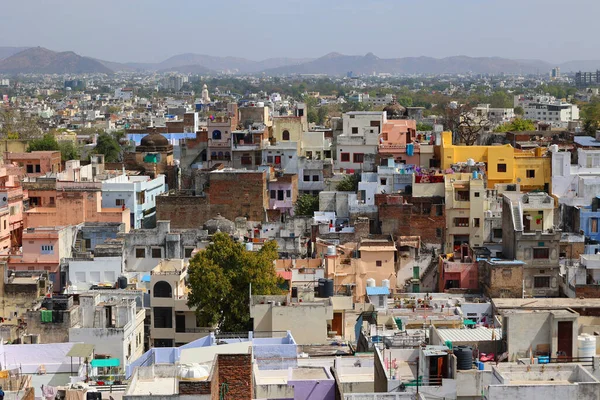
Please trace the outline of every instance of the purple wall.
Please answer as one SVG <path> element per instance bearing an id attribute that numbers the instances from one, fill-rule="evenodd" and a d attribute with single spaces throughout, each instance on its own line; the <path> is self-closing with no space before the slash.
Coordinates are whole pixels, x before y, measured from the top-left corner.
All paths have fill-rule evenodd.
<path id="1" fill-rule="evenodd" d="M 335 400 L 335 388 L 334 386 L 335 382 L 332 378 L 327 380 L 308 380 L 288 381 L 288 385 L 294 386 L 294 400 Z"/>

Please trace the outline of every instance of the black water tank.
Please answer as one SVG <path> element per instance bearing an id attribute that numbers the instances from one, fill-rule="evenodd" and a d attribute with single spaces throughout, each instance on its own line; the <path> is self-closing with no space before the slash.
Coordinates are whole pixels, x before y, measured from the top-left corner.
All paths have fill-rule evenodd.
<path id="1" fill-rule="evenodd" d="M 317 297 L 321 298 L 325 297 L 324 292 L 325 294 L 325 283 L 326 279 L 322 278 L 319 278 L 318 283 L 317 293 Z"/>
<path id="2" fill-rule="evenodd" d="M 128 284 L 128 281 L 126 277 L 124 276 L 119 276 L 118 279 L 118 288 L 121 289 L 126 289 Z"/>
<path id="3" fill-rule="evenodd" d="M 292 298 L 298 298 L 298 288 L 296 287 L 292 287 Z"/>
<path id="4" fill-rule="evenodd" d="M 324 290 L 323 295 L 322 297 L 326 298 L 333 297 L 334 293 L 334 287 L 333 280 L 331 279 L 326 279 L 324 283 Z"/>
<path id="5" fill-rule="evenodd" d="M 456 346 L 453 350 L 455 355 L 457 359 L 457 370 L 471 370 L 473 365 L 473 349 L 469 346 Z"/>

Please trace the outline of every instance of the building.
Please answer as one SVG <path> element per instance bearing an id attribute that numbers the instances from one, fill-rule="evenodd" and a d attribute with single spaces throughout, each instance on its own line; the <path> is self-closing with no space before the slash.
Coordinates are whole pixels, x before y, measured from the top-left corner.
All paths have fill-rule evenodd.
<path id="1" fill-rule="evenodd" d="M 554 225 L 554 199 L 545 193 L 537 193 L 521 194 L 505 193 L 502 214 L 502 254 L 505 259 L 523 261 L 525 264 L 523 268 L 523 282 L 525 295 L 550 297 L 559 295 L 559 256 L 561 233 Z"/>
<path id="2" fill-rule="evenodd" d="M 60 151 L 35 151 L 31 152 L 20 153 L 6 152 L 4 155 L 4 162 L 8 164 L 15 164 L 23 168 L 26 176 L 33 177 L 45 175 L 49 173 L 57 173 L 61 171 L 61 155 Z"/>
<path id="3" fill-rule="evenodd" d="M 600 69 L 595 72 L 582 72 L 580 71 L 575 74 L 575 82 L 576 86 L 581 87 L 591 86 L 596 85 L 600 83 Z"/>
<path id="4" fill-rule="evenodd" d="M 372 171 L 375 163 L 374 156 L 378 150 L 380 134 L 383 126 L 387 121 L 385 112 L 350 112 L 343 115 L 343 133 L 336 138 L 336 169 L 342 169 L 351 172 L 356 171 Z"/>
<path id="5" fill-rule="evenodd" d="M 387 159 L 392 159 L 394 163 L 430 167 L 430 161 L 433 157 L 433 145 L 435 141 L 434 135 L 428 134 L 416 133 L 416 121 L 405 119 L 390 119 L 390 113 L 388 112 L 388 120 L 383 125 L 380 136 L 380 141 L 378 147 L 378 151 L 381 161 L 377 165 L 388 165 Z"/>
<path id="6" fill-rule="evenodd" d="M 226 167 L 231 167 L 232 131 L 237 128 L 237 121 L 234 115 L 232 115 L 233 109 L 227 111 L 229 112 L 227 116 L 219 116 L 209 120 L 207 125 L 208 133 L 207 163 L 209 168 L 214 166 L 217 164 L 222 164 Z"/>
<path id="7" fill-rule="evenodd" d="M 479 260 L 479 274 L 481 289 L 487 296 L 498 298 L 516 298 L 523 297 L 523 285 L 524 267 L 525 263 L 523 261 L 513 260 L 488 259 Z"/>
<path id="8" fill-rule="evenodd" d="M 524 112 L 523 118 L 548 124 L 554 127 L 559 127 L 566 128 L 570 122 L 579 120 L 579 109 L 577 105 L 571 104 L 547 95 L 538 95 L 529 97 L 519 96 L 515 96 L 515 106 L 519 106 L 523 108 Z"/>
<path id="9" fill-rule="evenodd" d="M 136 147 L 134 152 L 126 154 L 124 162 L 128 169 L 143 171 L 145 175 L 149 176 L 153 179 L 162 174 L 166 175 L 172 165 L 174 165 L 173 150 L 173 145 L 160 133 L 154 131 L 140 140 L 140 145 Z"/>
<path id="10" fill-rule="evenodd" d="M 440 255 L 439 264 L 439 276 L 438 292 L 451 291 L 479 292 L 479 287 L 478 264 L 473 255 L 470 248 L 467 244 L 462 244 L 450 254 L 444 254 Z"/>
<path id="11" fill-rule="evenodd" d="M 122 369 L 129 363 L 139 358 L 144 353 L 144 325 L 145 311 L 141 303 L 141 292 L 127 291 L 127 295 L 121 291 L 110 290 L 106 291 L 92 291 L 79 295 L 80 320 L 78 325 L 69 329 L 69 342 L 80 342 L 94 345 L 96 355 L 103 355 L 109 358 L 118 360 L 118 364 Z"/>
<path id="12" fill-rule="evenodd" d="M 148 176 L 133 176 L 124 174 L 102 181 L 102 208 L 113 208 L 124 207 L 130 211 L 130 228 L 135 229 L 155 227 L 156 221 L 156 197 L 166 192 L 165 175 L 159 175 L 153 179 Z"/>
<path id="13" fill-rule="evenodd" d="M 269 201 L 269 209 L 271 213 L 281 216 L 294 216 L 294 208 L 298 195 L 298 175 L 294 174 L 286 174 L 274 173 L 268 181 Z"/>
<path id="14" fill-rule="evenodd" d="M 186 283 L 188 262 L 181 259 L 160 260 L 158 264 L 150 273 L 151 312 L 150 341 L 150 347 L 178 347 L 205 336 L 210 332 L 210 328 L 202 328 L 197 326 L 195 309 L 188 308 L 187 299 L 188 289 Z"/>

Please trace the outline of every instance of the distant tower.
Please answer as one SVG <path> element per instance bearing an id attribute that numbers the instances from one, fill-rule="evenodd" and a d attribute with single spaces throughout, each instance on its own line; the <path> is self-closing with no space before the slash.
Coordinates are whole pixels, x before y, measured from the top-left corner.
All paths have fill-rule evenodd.
<path id="1" fill-rule="evenodd" d="M 209 104 L 211 100 L 210 99 L 208 89 L 206 84 L 204 84 L 203 87 L 202 94 L 201 92 L 202 103 L 205 104 Z"/>

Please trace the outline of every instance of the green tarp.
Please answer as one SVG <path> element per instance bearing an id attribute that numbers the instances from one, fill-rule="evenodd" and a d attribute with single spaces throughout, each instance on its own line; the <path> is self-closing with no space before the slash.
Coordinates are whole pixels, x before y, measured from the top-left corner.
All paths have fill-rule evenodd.
<path id="1" fill-rule="evenodd" d="M 51 310 L 41 310 L 41 322 L 50 323 L 54 322 L 53 321 L 53 311 Z"/>
<path id="2" fill-rule="evenodd" d="M 120 360 L 116 358 L 111 358 L 109 359 L 93 359 L 91 362 L 91 366 L 94 367 L 116 367 L 120 366 Z"/>

